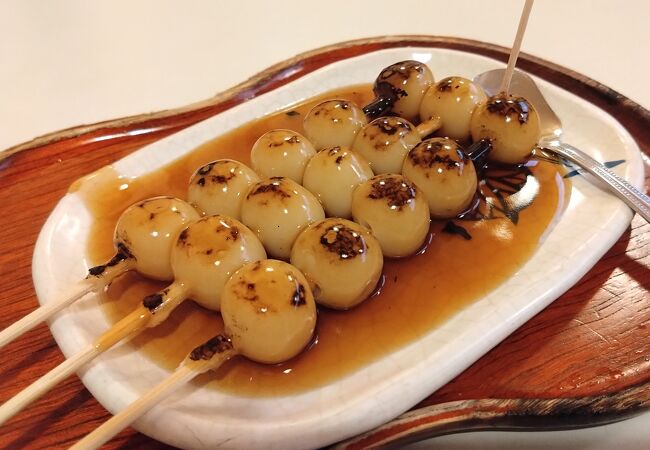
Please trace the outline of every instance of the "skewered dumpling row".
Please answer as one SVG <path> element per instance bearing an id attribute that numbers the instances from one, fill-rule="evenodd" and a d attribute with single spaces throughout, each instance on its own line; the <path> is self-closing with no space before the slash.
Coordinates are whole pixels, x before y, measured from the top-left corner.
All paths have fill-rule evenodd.
<path id="1" fill-rule="evenodd" d="M 403 61 L 387 67 L 381 71 L 375 81 L 373 89 L 376 97 L 364 110 L 371 118 L 393 114 L 413 122 L 418 119 L 424 122 L 438 119 L 440 128 L 436 131 L 438 135 L 464 142 L 486 138 L 491 140 L 494 148 L 488 158 L 496 161 L 508 163 L 520 163 L 529 156 L 540 137 L 539 121 L 535 109 L 526 99 L 501 93 L 488 98 L 480 86 L 465 78 L 456 76 L 445 78 L 434 84 L 433 77 L 425 65 L 416 61 Z"/>

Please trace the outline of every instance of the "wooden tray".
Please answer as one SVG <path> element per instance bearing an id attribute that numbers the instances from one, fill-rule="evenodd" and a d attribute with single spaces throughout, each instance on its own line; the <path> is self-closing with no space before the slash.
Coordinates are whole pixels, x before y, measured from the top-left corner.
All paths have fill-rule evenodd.
<path id="1" fill-rule="evenodd" d="M 623 419 L 650 406 L 650 244 L 650 226 L 636 216 L 631 226 L 604 258 L 573 288 L 442 389 L 438 390 L 401 418 L 343 445 L 353 448 L 401 443 L 434 435 L 472 429 L 539 429 L 587 426 Z M 0 220 L 0 280 L 4 288 L 0 293 L 0 328 L 4 328 L 38 306 L 31 281 L 31 260 L 36 237 L 49 213 L 74 179 L 104 166 L 147 144 L 304 75 L 332 62 L 385 48 L 411 46 L 447 48 L 480 54 L 506 62 L 508 49 L 465 39 L 427 36 L 398 36 L 347 42 L 306 53 L 272 67 L 245 82 L 206 101 L 183 108 L 78 127 L 47 135 L 0 153 L 0 203 L 4 208 Z M 72 377 L 7 423 L 0 432 L 0 444 L 5 448 L 46 448 L 67 447 L 107 419 L 109 414 L 91 397 L 77 378 Z M 626 127 L 646 155 L 650 150 L 650 113 L 627 98 L 590 79 L 530 55 L 522 54 L 518 66 L 574 93 L 607 111 Z M 0 403 L 4 401 L 64 360 L 46 326 L 42 324 L 0 351 Z M 128 428 L 105 448 L 163 448 L 160 444 Z"/>

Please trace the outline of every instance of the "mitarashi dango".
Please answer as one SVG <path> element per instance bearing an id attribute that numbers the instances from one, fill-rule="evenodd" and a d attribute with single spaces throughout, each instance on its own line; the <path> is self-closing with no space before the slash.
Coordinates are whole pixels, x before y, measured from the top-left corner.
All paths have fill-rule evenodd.
<path id="1" fill-rule="evenodd" d="M 472 114 L 477 104 L 486 100 L 486 96 L 482 88 L 466 78 L 454 76 L 442 79 L 427 90 L 420 105 L 419 116 L 422 121 L 427 121 L 437 117 L 440 119 L 441 125 L 437 131 L 438 135 L 465 142 L 469 141 L 471 136 L 470 125 Z"/>
<path id="2" fill-rule="evenodd" d="M 324 101 L 318 104 L 311 109 L 306 116 L 303 123 L 303 127 L 306 135 L 317 150 L 339 146 L 350 146 L 354 140 L 355 136 L 363 126 L 367 124 L 367 119 L 363 111 L 351 101 L 337 99 Z"/>
<path id="3" fill-rule="evenodd" d="M 405 157 L 410 150 L 422 140 L 415 126 L 404 118 L 393 116 L 385 116 L 373 120 L 358 133 L 351 147 L 366 159 L 375 174 L 390 173 L 399 173 Z"/>
<path id="4" fill-rule="evenodd" d="M 316 150 L 309 140 L 295 131 L 283 129 L 275 129 L 265 133 L 254 143 L 251 153 L 251 160 L 254 170 L 263 177 L 288 177 L 301 185 L 305 167 L 308 161 L 316 154 Z"/>
<path id="5" fill-rule="evenodd" d="M 273 177 L 261 181 L 253 185 L 247 193 L 242 205 L 242 221 L 253 230 L 264 245 L 268 253 L 275 258 L 288 259 L 290 255 L 292 245 L 299 233 L 311 223 L 323 219 L 325 214 L 321 205 L 316 197 L 309 191 L 291 179 L 284 177 Z"/>
<path id="6" fill-rule="evenodd" d="M 403 257 L 413 254 L 421 248 L 429 232 L 430 218 L 428 203 L 422 192 L 409 180 L 400 174 L 380 174 L 360 184 L 354 191 L 352 205 L 352 214 L 355 221 L 369 229 L 377 239 L 381 246 L 384 256 L 395 257 Z"/>
<path id="7" fill-rule="evenodd" d="M 489 139 L 492 144 L 492 151 L 488 154 L 489 159 L 505 163 L 519 163 L 528 158 L 538 143 L 540 136 L 540 123 L 538 114 L 532 105 L 524 98 L 502 93 L 491 97 L 477 106 L 472 115 L 471 122 L 471 134 L 474 141 L 482 139 Z"/>
<path id="8" fill-rule="evenodd" d="M 258 175 L 249 167 L 238 161 L 227 159 L 220 159 L 209 163 L 199 168 L 191 177 L 188 190 L 188 200 L 208 215 L 222 214 L 239 220 L 242 201 L 246 192 L 251 185 L 259 180 Z"/>
<path id="9" fill-rule="evenodd" d="M 375 288 L 381 275 L 383 264 L 383 256 L 379 242 L 367 229 L 356 223 L 342 218 L 330 218 L 312 224 L 299 235 L 294 244 L 291 255 L 291 263 L 303 272 L 310 283 L 317 303 L 331 308 L 344 310 L 351 308 L 368 298 Z"/>
<path id="10" fill-rule="evenodd" d="M 434 82 L 433 74 L 426 64 L 412 60 L 406 60 L 391 65 L 383 69 L 375 80 L 373 91 L 376 97 L 364 110 L 369 117 L 375 118 L 389 113 L 406 119 L 413 122 L 419 118 L 420 104 L 425 93 Z"/>
<path id="11" fill-rule="evenodd" d="M 374 174 L 368 162 L 360 155 L 348 147 L 335 147 L 322 150 L 310 160 L 305 170 L 302 184 L 319 199 L 327 215 L 347 218 L 351 216 L 352 193 L 358 184 L 372 177 Z"/>
<path id="12" fill-rule="evenodd" d="M 170 260 L 170 253 L 180 231 L 190 222 L 200 217 L 197 211 L 189 204 L 177 198 L 163 196 L 147 199 L 133 204 L 124 211 L 118 220 L 114 235 L 114 242 L 118 250 L 128 257 L 129 263 L 133 268 L 144 276 L 160 280 L 169 280 L 174 277 Z M 90 275 L 103 275 L 107 265 L 103 265 L 90 269 Z"/>
<path id="13" fill-rule="evenodd" d="M 239 353 L 255 361 L 270 364 L 282 362 L 295 356 L 307 346 L 312 338 L 317 318 L 315 301 L 308 283 L 303 274 L 295 267 L 285 262 L 276 260 L 262 260 L 244 265 L 226 283 L 223 294 L 221 309 L 225 329 Z"/>
<path id="14" fill-rule="evenodd" d="M 435 218 L 452 218 L 465 211 L 470 205 L 476 193 L 478 182 L 475 167 L 457 142 L 446 138 L 431 138 L 422 142 L 409 152 L 403 166 L 402 174 L 415 183 L 423 192 L 428 201 L 431 216 Z"/>

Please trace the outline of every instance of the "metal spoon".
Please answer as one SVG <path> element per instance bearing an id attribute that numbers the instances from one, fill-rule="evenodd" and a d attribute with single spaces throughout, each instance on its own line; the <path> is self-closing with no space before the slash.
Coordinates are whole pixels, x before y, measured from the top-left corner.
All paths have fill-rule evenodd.
<path id="1" fill-rule="evenodd" d="M 563 131 L 561 121 L 547 102 L 532 78 L 521 71 L 514 71 L 510 86 L 510 92 L 523 97 L 533 104 L 539 115 L 541 128 L 541 135 L 539 146 L 556 154 L 574 163 L 604 182 L 609 191 L 617 196 L 648 222 L 650 222 L 650 198 L 626 181 L 612 172 L 603 165 L 580 150 L 560 140 Z M 482 73 L 474 78 L 474 82 L 483 87 L 488 95 L 495 95 L 499 90 L 505 69 L 497 69 Z"/>

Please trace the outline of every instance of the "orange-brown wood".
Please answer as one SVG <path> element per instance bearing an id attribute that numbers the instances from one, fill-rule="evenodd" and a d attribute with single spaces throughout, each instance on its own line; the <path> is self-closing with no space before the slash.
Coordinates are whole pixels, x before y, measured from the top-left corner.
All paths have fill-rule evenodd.
<path id="1" fill-rule="evenodd" d="M 417 408 L 425 408 L 453 401 L 490 398 L 535 399 L 615 396 L 633 389 L 639 399 L 649 398 L 645 383 L 650 382 L 650 270 L 650 226 L 636 217 L 630 228 L 606 255 L 577 285 L 476 363 L 456 379 L 422 402 Z M 70 129 L 15 147 L 0 155 L 0 204 L 4 207 L 0 219 L 0 278 L 3 288 L 0 292 L 0 328 L 4 328 L 36 307 L 37 303 L 31 281 L 31 257 L 38 233 L 46 218 L 72 181 L 145 145 L 332 62 L 384 48 L 409 45 L 451 48 L 482 54 L 503 61 L 507 59 L 508 49 L 472 41 L 444 37 L 408 36 L 354 41 L 314 51 L 277 65 L 215 98 L 181 109 Z M 0 446 L 7 448 L 62 448 L 68 446 L 107 419 L 109 414 L 94 400 L 77 379 L 73 377 L 6 424 L 0 431 Z M 650 116 L 647 111 L 619 94 L 587 78 L 531 56 L 521 54 L 519 66 L 579 95 L 610 113 L 630 131 L 646 155 L 650 150 Z M 64 360 L 46 326 L 42 324 L 0 351 L 0 403 Z M 105 448 L 161 448 L 161 444 L 127 429 Z M 635 411 L 643 404 L 638 402 L 620 410 L 612 409 L 617 415 Z M 429 409 L 418 409 L 413 414 L 423 419 L 432 415 Z M 422 431 L 407 425 L 407 436 L 421 436 Z"/>

